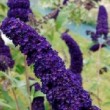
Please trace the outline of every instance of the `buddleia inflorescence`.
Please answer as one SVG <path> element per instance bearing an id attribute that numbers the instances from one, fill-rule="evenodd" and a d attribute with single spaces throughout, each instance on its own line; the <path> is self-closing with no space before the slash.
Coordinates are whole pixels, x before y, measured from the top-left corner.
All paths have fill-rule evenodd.
<path id="1" fill-rule="evenodd" d="M 95 43 L 91 48 L 90 46 L 90 50 L 94 52 L 100 49 L 101 48 L 107 46 L 104 44 L 99 44 L 98 39 L 101 38 L 105 40 L 106 41 L 108 37 L 109 30 L 108 23 L 108 15 L 105 7 L 101 5 L 99 8 L 98 16 L 97 19 L 96 32 L 94 33 L 95 32 L 90 32 L 89 30 L 90 35 L 91 33 L 91 38 L 94 43 Z"/>
<path id="2" fill-rule="evenodd" d="M 7 68 L 13 68 L 14 64 L 14 60 L 12 58 L 9 47 L 5 45 L 5 43 L 1 37 L 0 35 L 0 71 L 5 71 L 9 69 Z"/>
<path id="3" fill-rule="evenodd" d="M 52 110 L 100 110 L 100 109 L 94 106 L 92 106 L 92 101 L 88 92 L 84 90 L 79 80 L 77 80 L 77 74 L 79 74 L 82 70 L 82 55 L 76 42 L 75 41 L 71 42 L 73 43 L 75 47 L 71 47 L 75 50 L 74 51 L 70 49 L 70 54 L 73 53 L 73 57 L 71 54 L 71 58 L 74 59 L 71 63 L 71 65 L 70 69 L 66 69 L 65 65 L 61 58 L 58 56 L 58 52 L 52 49 L 52 48 L 49 42 L 42 36 L 37 33 L 33 28 L 26 24 L 22 21 L 19 20 L 21 19 L 16 19 L 16 17 L 15 17 L 10 16 L 7 18 L 2 22 L 1 29 L 6 36 L 10 39 L 12 40 L 15 45 L 16 46 L 20 45 L 20 50 L 23 54 L 27 56 L 27 61 L 28 65 L 34 64 L 34 68 L 35 76 L 37 76 L 41 81 L 42 82 L 41 91 L 45 94 L 47 99 L 51 105 L 52 106 Z M 33 110 L 36 109 L 37 104 L 41 105 L 43 109 L 44 108 L 43 101 L 44 101 L 43 97 L 41 98 L 34 98 L 32 105 L 33 109 Z M 62 38 L 67 42 L 71 40 L 71 36 L 66 35 L 66 36 Z M 12 7 L 13 1 L 11 4 L 7 4 L 11 7 Z M 78 59 L 78 63 L 75 59 L 75 57 L 79 58 Z M 67 43 L 68 47 L 72 46 Z M 75 55 L 79 55 L 79 57 L 75 56 Z M 72 66 L 76 66 L 76 69 Z M 39 101 L 43 102 L 39 104 Z M 37 110 L 41 110 L 39 107 Z M 20 4 L 17 6 L 21 6 Z M 16 4 L 16 2 L 13 3 Z"/>
<path id="4" fill-rule="evenodd" d="M 11 17 L 18 18 L 23 21 L 26 22 L 29 20 L 29 14 L 33 12 L 32 11 L 30 8 L 30 4 L 29 0 L 8 0 L 8 3 L 7 4 L 9 8 L 8 13 L 8 17 L 11 18 Z"/>

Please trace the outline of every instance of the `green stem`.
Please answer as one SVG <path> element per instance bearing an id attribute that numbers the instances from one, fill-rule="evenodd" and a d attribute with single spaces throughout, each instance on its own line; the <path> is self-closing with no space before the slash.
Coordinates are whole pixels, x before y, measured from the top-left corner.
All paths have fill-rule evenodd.
<path id="1" fill-rule="evenodd" d="M 16 103 L 16 110 L 20 110 L 18 102 L 16 95 L 16 94 L 13 88 L 11 89 Z"/>
<path id="2" fill-rule="evenodd" d="M 27 68 L 26 56 L 24 56 L 24 60 L 25 68 L 25 72 L 26 82 L 27 90 L 29 98 L 29 109 L 32 110 L 31 106 L 31 102 L 30 91 L 30 86 L 29 77 L 28 73 Z"/>
<path id="3" fill-rule="evenodd" d="M 16 94 L 13 87 L 12 87 L 11 87 L 12 94 L 13 94 L 16 105 L 16 110 L 20 110 L 20 109 L 17 98 Z M 10 77 L 11 77 L 10 74 L 9 70 L 10 71 L 8 68 L 7 71 L 6 71 L 9 76 Z M 10 79 L 11 85 L 12 86 L 12 82 Z"/>
<path id="4" fill-rule="evenodd" d="M 99 73 L 100 67 L 101 58 L 100 57 L 101 48 L 101 44 L 100 44 L 97 57 L 97 61 L 96 65 L 97 69 L 97 81 L 98 85 L 97 90 L 97 96 L 100 97 L 100 90 L 99 85 L 100 77 Z M 98 101 L 98 104 L 101 109 L 101 104 L 99 99 Z"/>

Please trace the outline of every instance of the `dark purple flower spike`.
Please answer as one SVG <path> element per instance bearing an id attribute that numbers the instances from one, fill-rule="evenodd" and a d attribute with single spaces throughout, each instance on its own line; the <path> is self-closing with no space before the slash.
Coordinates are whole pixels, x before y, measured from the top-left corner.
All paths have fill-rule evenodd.
<path id="1" fill-rule="evenodd" d="M 97 21 L 96 29 L 96 33 L 91 32 L 93 33 L 91 33 L 91 37 L 93 41 L 98 41 L 98 38 L 102 37 L 103 34 L 105 40 L 106 40 L 108 36 L 107 36 L 109 32 L 108 21 L 108 15 L 106 10 L 104 6 L 101 5 L 99 8 L 98 16 Z"/>
<path id="2" fill-rule="evenodd" d="M 23 21 L 26 22 L 29 20 L 29 14 L 33 12 L 32 11 L 30 8 L 30 4 L 29 0 L 8 0 L 8 3 L 7 4 L 9 7 L 10 8 L 8 12 L 8 17 L 11 18 L 11 17 L 18 18 Z"/>
<path id="3" fill-rule="evenodd" d="M 108 24 L 108 15 L 106 10 L 104 6 L 101 5 L 99 8 L 98 16 L 97 20 L 96 31 L 95 33 L 90 31 L 87 31 L 87 34 L 90 35 L 91 35 L 91 37 L 92 41 L 96 43 L 96 44 L 91 47 L 90 46 L 90 51 L 97 52 L 95 51 L 99 50 L 99 45 L 98 38 L 102 38 L 103 36 L 103 39 L 107 40 L 108 38 L 109 29 Z M 106 47 L 106 46 L 107 45 L 103 44 L 102 43 L 101 48 Z"/>
<path id="4" fill-rule="evenodd" d="M 69 51 L 71 58 L 71 62 L 70 69 L 71 69 L 73 73 L 81 73 L 83 66 L 83 59 L 81 51 L 77 43 L 75 42 L 77 41 L 72 40 L 74 39 L 70 37 L 72 36 L 68 35 L 70 34 L 64 33 L 62 34 L 62 38 L 66 43 L 69 49 Z"/>
<path id="5" fill-rule="evenodd" d="M 104 6 L 101 5 L 99 8 L 99 11 L 97 20 L 96 33 L 96 34 L 102 36 L 100 35 L 104 35 L 105 40 L 106 39 L 109 31 L 108 24 L 108 15 L 106 10 Z"/>
<path id="6" fill-rule="evenodd" d="M 5 71 L 9 68 L 13 68 L 14 64 L 14 60 L 12 58 L 9 47 L 5 45 L 5 44 L 2 38 L 0 36 L 0 71 Z"/>
<path id="7" fill-rule="evenodd" d="M 71 57 L 71 61 L 70 68 L 69 69 L 74 73 L 72 74 L 76 74 L 76 80 L 78 80 L 82 86 L 82 80 L 80 72 L 81 73 L 82 72 L 83 64 L 83 59 L 81 51 L 77 43 L 76 44 L 76 40 L 75 42 L 74 40 L 69 34 L 65 32 L 65 33 L 62 34 L 62 38 L 66 43 L 69 49 L 69 52 Z"/>
<path id="8" fill-rule="evenodd" d="M 11 39 L 15 45 L 19 45 L 20 47 L 21 52 L 27 55 L 27 61 L 28 65 L 32 64 L 33 62 L 34 66 L 34 71 L 36 76 L 41 79 L 42 85 L 42 91 L 45 95 L 46 94 L 47 99 L 52 106 L 52 109 L 55 110 L 87 110 L 85 109 L 90 110 L 88 109 L 92 107 L 92 102 L 89 93 L 85 91 L 76 79 L 76 75 L 71 72 L 71 71 L 66 69 L 64 63 L 60 57 L 59 57 L 57 52 L 52 49 L 51 46 L 44 37 L 40 36 L 35 30 L 28 25 L 18 19 L 12 18 L 6 18 L 2 23 L 1 30 L 2 28 L 3 33 L 7 35 L 9 39 Z"/>

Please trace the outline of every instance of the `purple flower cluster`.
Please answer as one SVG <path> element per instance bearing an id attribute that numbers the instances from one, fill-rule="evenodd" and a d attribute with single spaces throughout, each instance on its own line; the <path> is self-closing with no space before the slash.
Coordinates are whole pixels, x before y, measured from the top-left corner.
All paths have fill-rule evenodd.
<path id="1" fill-rule="evenodd" d="M 96 43 L 98 44 L 94 44 L 94 45 L 90 47 L 90 50 L 93 52 L 97 51 L 102 48 L 106 46 L 105 44 L 99 45 L 101 44 Z"/>
<path id="2" fill-rule="evenodd" d="M 14 60 L 12 60 L 12 58 L 9 47 L 5 45 L 5 44 L 1 37 L 0 38 L 0 71 L 5 71 L 9 68 L 13 68 L 14 64 Z"/>
<path id="3" fill-rule="evenodd" d="M 8 12 L 8 17 L 11 18 L 11 17 L 18 18 L 23 21 L 25 22 L 29 21 L 28 20 L 29 13 L 33 13 L 32 12 L 30 8 L 30 4 L 29 0 L 8 0 L 8 3 L 7 4 L 9 7 L 10 8 Z"/>
<path id="4" fill-rule="evenodd" d="M 83 108 L 88 109 L 91 107 L 91 100 L 89 95 L 88 92 L 87 92 L 80 86 L 79 85 L 77 81 L 74 76 L 74 75 L 71 71 L 67 71 L 67 73 L 63 74 L 65 76 L 62 76 L 62 80 L 61 81 L 60 79 L 60 85 L 58 85 L 52 89 L 48 91 L 47 95 L 47 99 L 48 99 L 53 108 L 53 110 L 81 110 L 79 109 L 83 110 Z M 67 81 L 69 82 L 66 82 Z M 62 83 L 61 82 L 62 81 Z"/>
<path id="5" fill-rule="evenodd" d="M 108 15 L 106 10 L 104 6 L 101 5 L 99 8 L 98 16 L 97 21 L 96 30 L 95 34 L 94 32 L 90 32 L 89 30 L 87 33 L 87 35 L 89 31 L 89 35 L 90 33 L 91 35 L 91 37 L 92 41 L 96 43 L 96 44 L 91 47 L 90 50 L 94 52 L 98 50 L 99 48 L 98 38 L 101 38 L 103 35 L 103 39 L 107 40 L 109 31 L 108 22 Z M 101 48 L 105 47 L 105 45 L 103 46 L 102 44 Z"/>
<path id="6" fill-rule="evenodd" d="M 44 97 L 37 97 L 33 99 L 32 106 L 32 110 L 45 110 L 44 103 Z"/>
<path id="7" fill-rule="evenodd" d="M 34 29 L 17 19 L 13 18 L 6 18 L 2 23 L 1 30 L 2 28 L 3 33 L 7 35 L 13 42 L 16 45 L 20 45 L 20 48 L 21 52 L 27 55 L 27 61 L 29 65 L 33 63 L 34 63 L 35 73 L 36 76 L 41 79 L 42 85 L 42 92 L 46 94 L 48 100 L 52 106 L 53 110 L 90 110 L 91 106 L 92 107 L 91 103 L 90 95 L 80 86 L 79 81 L 76 80 L 76 75 L 71 72 L 70 70 L 66 70 L 64 63 L 60 57 L 59 57 L 57 52 L 52 49 L 50 44 L 46 41 L 46 39 L 39 35 Z"/>
<path id="8" fill-rule="evenodd" d="M 99 9 L 99 11 L 97 21 L 96 31 L 96 35 L 101 36 L 102 34 L 103 36 L 104 34 L 105 40 L 107 36 L 109 31 L 108 24 L 108 15 L 106 10 L 104 6 L 100 6 Z"/>
<path id="9" fill-rule="evenodd" d="M 37 91 L 41 89 L 42 92 L 46 94 L 48 100 L 51 105 L 53 110 L 100 110 L 100 109 L 94 106 L 92 106 L 92 102 L 89 93 L 82 88 L 81 84 L 82 82 L 81 75 L 76 73 L 81 73 L 83 64 L 82 62 L 83 62 L 82 54 L 77 44 L 70 36 L 65 33 L 63 34 L 63 38 L 67 44 L 69 48 L 69 50 L 71 57 L 71 65 L 69 70 L 66 69 L 64 63 L 60 57 L 59 57 L 57 52 L 52 49 L 50 44 L 47 42 L 45 38 L 41 36 L 32 28 L 24 23 L 28 21 L 28 14 L 31 13 L 29 0 L 8 0 L 8 5 L 10 9 L 8 12 L 8 17 L 10 18 L 6 18 L 3 22 L 1 28 L 4 33 L 5 34 L 12 40 L 16 47 L 18 44 L 20 47 L 21 52 L 27 55 L 27 61 L 28 65 L 34 64 L 34 71 L 36 76 L 41 79 L 42 84 L 42 88 L 40 88 L 39 84 L 37 83 L 36 82 L 33 86 L 35 87 L 35 91 Z M 32 110 L 36 110 L 36 109 L 40 110 L 44 110 L 45 109 L 44 104 L 44 97 L 36 97 L 33 99 L 32 106 Z M 59 13 L 59 9 L 54 14 L 54 18 L 56 19 Z M 63 4 L 66 5 L 68 0 L 64 0 Z M 80 81 L 76 79 L 81 79 Z M 15 19 L 18 18 L 20 19 Z"/>
<path id="10" fill-rule="evenodd" d="M 3 33 L 7 35 L 13 42 L 15 45 L 19 45 L 20 47 L 21 52 L 27 55 L 27 62 L 29 65 L 33 63 L 35 64 L 34 67 L 34 71 L 36 76 L 41 79 L 42 84 L 42 88 L 41 89 L 43 93 L 45 93 L 48 100 L 51 105 L 53 110 L 91 110 L 92 104 L 92 102 L 89 93 L 85 91 L 76 79 L 76 75 L 71 72 L 71 71 L 66 69 L 64 63 L 60 57 L 59 57 L 57 52 L 52 49 L 50 44 L 46 40 L 45 38 L 41 36 L 32 28 L 28 25 L 18 19 L 12 18 L 6 18 L 2 23 L 1 30 L 2 28 Z M 94 109 L 93 107 L 93 110 L 101 110 L 99 109 Z"/>
<path id="11" fill-rule="evenodd" d="M 45 110 L 44 103 L 44 97 L 40 96 L 36 97 L 35 97 L 32 102 L 31 106 L 32 110 Z M 36 93 L 38 91 L 41 90 L 41 88 L 39 84 L 40 83 L 37 83 L 33 84 L 30 88 L 32 89 L 33 85 Z"/>
<path id="12" fill-rule="evenodd" d="M 69 69 L 73 72 L 73 74 L 77 75 L 76 76 L 76 80 L 79 81 L 79 84 L 82 85 L 82 78 L 80 73 L 81 73 L 83 66 L 83 59 L 81 51 L 77 43 L 76 44 L 76 40 L 75 42 L 70 35 L 65 32 L 65 33 L 62 34 L 62 38 L 66 43 L 69 49 L 69 51 L 71 58 L 71 64 Z"/>
<path id="13" fill-rule="evenodd" d="M 71 37 L 71 36 L 66 33 L 63 33 L 62 36 L 62 38 L 66 43 L 69 49 L 69 51 L 71 58 L 71 62 L 70 69 L 71 69 L 73 73 L 81 73 L 83 65 L 83 59 L 81 51 L 78 45 Z"/>
<path id="14" fill-rule="evenodd" d="M 14 9 L 15 8 L 29 8 L 30 7 L 30 3 L 29 0 L 8 0 L 8 3 L 7 4 L 9 7 Z"/>

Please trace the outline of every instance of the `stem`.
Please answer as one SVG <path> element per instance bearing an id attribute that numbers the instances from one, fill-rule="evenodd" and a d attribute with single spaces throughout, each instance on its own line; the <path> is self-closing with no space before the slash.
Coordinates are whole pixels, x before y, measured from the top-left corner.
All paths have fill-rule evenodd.
<path id="1" fill-rule="evenodd" d="M 16 110 L 20 110 L 18 102 L 16 95 L 16 94 L 13 88 L 11 89 L 16 103 Z"/>
<path id="2" fill-rule="evenodd" d="M 97 92 L 97 96 L 100 97 L 100 90 L 99 85 L 100 77 L 99 73 L 100 65 L 101 60 L 100 62 L 101 59 L 100 58 L 101 47 L 101 43 L 99 46 L 99 48 L 97 58 L 97 64 L 96 62 L 97 72 L 97 85 L 98 83 Z M 101 104 L 99 99 L 98 101 L 98 104 L 101 109 Z"/>
<path id="3" fill-rule="evenodd" d="M 16 94 L 13 88 L 14 87 L 11 87 L 12 94 L 13 94 L 16 105 L 16 110 L 20 110 L 20 109 L 17 98 Z M 10 73 L 8 68 L 7 71 L 6 71 L 9 76 L 10 76 Z M 13 84 L 12 83 L 10 79 L 11 85 Z"/>
<path id="4" fill-rule="evenodd" d="M 102 101 L 100 98 L 101 97 L 99 97 L 95 94 L 93 92 L 89 92 L 91 95 L 97 98 L 97 100 Z"/>
<path id="5" fill-rule="evenodd" d="M 27 90 L 29 98 L 29 110 L 33 110 L 31 108 L 31 103 L 30 90 L 30 86 L 29 77 L 28 73 L 27 68 L 26 56 L 24 56 L 24 60 L 25 68 L 25 72 L 26 82 Z"/>

